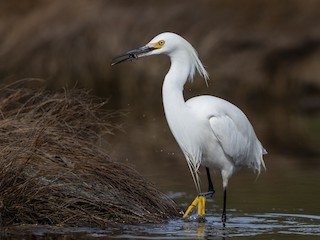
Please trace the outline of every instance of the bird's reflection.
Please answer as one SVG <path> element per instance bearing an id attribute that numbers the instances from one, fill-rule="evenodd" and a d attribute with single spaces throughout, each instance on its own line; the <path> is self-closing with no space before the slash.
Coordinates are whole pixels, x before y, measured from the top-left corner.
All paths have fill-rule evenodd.
<path id="1" fill-rule="evenodd" d="M 217 239 L 226 240 L 227 238 L 227 230 L 226 223 L 221 223 L 221 228 L 217 225 L 212 223 L 213 222 L 201 221 L 188 221 L 190 222 L 185 222 L 184 229 L 188 231 L 191 234 L 195 236 L 195 239 Z"/>

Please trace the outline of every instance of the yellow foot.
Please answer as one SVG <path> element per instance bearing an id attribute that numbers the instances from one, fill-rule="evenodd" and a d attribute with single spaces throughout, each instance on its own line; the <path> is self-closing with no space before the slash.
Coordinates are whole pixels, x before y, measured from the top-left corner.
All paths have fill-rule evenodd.
<path id="1" fill-rule="evenodd" d="M 203 196 L 197 196 L 192 203 L 187 209 L 184 215 L 183 216 L 184 219 L 188 217 L 193 208 L 197 207 L 198 209 L 198 217 L 200 218 L 204 218 L 205 214 L 205 208 L 206 198 Z"/>

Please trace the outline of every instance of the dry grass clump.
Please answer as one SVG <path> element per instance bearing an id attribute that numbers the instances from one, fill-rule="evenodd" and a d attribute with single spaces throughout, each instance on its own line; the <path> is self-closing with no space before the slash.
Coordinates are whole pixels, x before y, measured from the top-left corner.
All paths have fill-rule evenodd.
<path id="1" fill-rule="evenodd" d="M 104 103 L 90 96 L 83 90 L 72 90 L 52 93 L 48 91 L 6 87 L 1 89 L 0 100 L 0 203 L 1 225 L 6 226 L 17 223 L 40 224 L 59 224 L 74 225 L 107 226 L 120 223 L 135 223 L 160 222 L 170 217 L 177 215 L 177 206 L 136 172 L 128 167 L 112 160 L 107 153 L 97 146 L 102 134 L 109 133 L 112 127 L 106 120 L 110 115 L 101 109 Z"/>

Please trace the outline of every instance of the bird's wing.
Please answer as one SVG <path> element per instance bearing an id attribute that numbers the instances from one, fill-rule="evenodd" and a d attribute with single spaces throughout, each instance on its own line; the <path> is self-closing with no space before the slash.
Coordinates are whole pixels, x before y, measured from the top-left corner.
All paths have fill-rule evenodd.
<path id="1" fill-rule="evenodd" d="M 261 167 L 266 168 L 262 158 L 262 155 L 266 153 L 260 142 L 256 136 L 253 128 L 249 121 L 243 112 L 234 105 L 222 99 L 210 96 L 201 96 L 192 98 L 186 102 L 188 106 L 194 114 L 199 119 L 208 121 L 212 132 L 227 157 L 236 165 L 245 165 L 260 173 Z"/>
<path id="2" fill-rule="evenodd" d="M 208 119 L 212 130 L 223 150 L 228 157 L 236 164 L 240 164 L 247 156 L 249 148 L 249 143 L 248 138 L 243 134 L 239 128 L 235 123 L 230 116 L 226 115 L 221 115 L 217 116 L 212 116 Z"/>

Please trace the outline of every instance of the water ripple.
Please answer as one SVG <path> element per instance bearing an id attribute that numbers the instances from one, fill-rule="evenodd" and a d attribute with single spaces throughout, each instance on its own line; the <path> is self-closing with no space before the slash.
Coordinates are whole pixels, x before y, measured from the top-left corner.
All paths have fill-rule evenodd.
<path id="1" fill-rule="evenodd" d="M 172 220 L 165 224 L 130 225 L 126 225 L 116 228 L 101 229 L 85 228 L 57 228 L 40 226 L 28 228 L 28 234 L 24 231 L 11 232 L 10 237 L 14 236 L 19 237 L 24 232 L 23 239 L 42 239 L 47 236 L 51 239 L 63 238 L 64 239 L 103 239 L 107 238 L 122 239 L 215 239 L 219 239 L 223 240 L 228 239 L 246 239 L 250 237 L 250 239 L 288 239 L 292 240 L 299 239 L 320 239 L 320 216 L 315 215 L 279 213 L 249 214 L 241 213 L 236 211 L 229 215 L 226 226 L 222 226 L 220 215 L 216 214 L 208 214 L 206 217 L 206 222 L 198 222 L 195 217 L 188 221 L 184 221 L 181 219 Z M 6 239 L 7 236 L 1 235 L 1 239 Z"/>
<path id="2" fill-rule="evenodd" d="M 301 239 L 301 236 L 307 235 L 309 240 L 313 236 L 316 238 L 320 237 L 320 216 L 313 215 L 293 214 L 271 213 L 264 214 L 246 214 L 240 215 L 234 214 L 229 216 L 228 222 L 224 228 L 220 221 L 220 216 L 208 215 L 205 223 L 200 223 L 196 221 L 191 221 L 187 222 L 180 220 L 173 220 L 166 224 L 162 225 L 133 226 L 128 228 L 120 234 L 113 235 L 114 238 L 129 239 L 141 238 L 146 239 L 221 239 L 258 236 L 262 238 L 271 235 L 283 235 L 283 239 Z"/>

